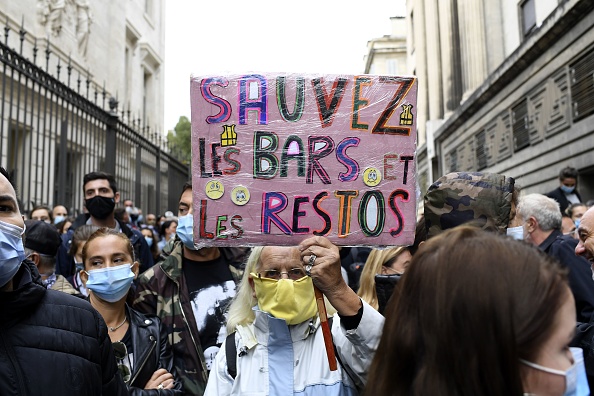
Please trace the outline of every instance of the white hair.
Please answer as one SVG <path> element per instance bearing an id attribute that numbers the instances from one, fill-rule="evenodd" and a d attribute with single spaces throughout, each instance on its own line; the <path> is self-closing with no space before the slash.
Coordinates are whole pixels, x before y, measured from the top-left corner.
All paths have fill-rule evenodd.
<path id="1" fill-rule="evenodd" d="M 517 212 L 524 221 L 533 216 L 537 221 L 541 230 L 546 231 L 557 229 L 561 229 L 562 219 L 562 215 L 560 211 L 559 203 L 552 199 L 542 194 L 529 194 L 520 198 L 519 204 L 517 208 Z"/>
<path id="2" fill-rule="evenodd" d="M 252 323 L 255 319 L 255 314 L 252 308 L 257 304 L 257 300 L 253 295 L 253 291 L 249 281 L 250 273 L 255 271 L 264 247 L 260 246 L 252 248 L 252 249 L 246 264 L 241 282 L 240 281 L 239 289 L 230 306 L 228 311 L 227 328 L 227 333 L 229 334 L 234 331 L 238 325 L 246 325 Z"/>

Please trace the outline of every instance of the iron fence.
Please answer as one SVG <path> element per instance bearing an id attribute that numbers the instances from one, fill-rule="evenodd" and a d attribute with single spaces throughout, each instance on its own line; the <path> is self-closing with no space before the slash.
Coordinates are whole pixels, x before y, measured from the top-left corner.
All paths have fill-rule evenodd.
<path id="1" fill-rule="evenodd" d="M 129 111 L 118 111 L 118 101 L 90 78 L 90 74 L 74 70 L 73 66 L 52 55 L 50 40 L 33 41 L 30 49 L 24 49 L 26 32 L 22 26 L 15 37 L 7 21 L 4 31 L 4 42 L 0 42 L 0 89 L 2 100 L 0 104 L 0 164 L 8 170 L 15 182 L 23 213 L 27 213 L 36 205 L 65 205 L 73 215 L 81 213 L 83 204 L 82 180 L 85 173 L 101 170 L 115 175 L 122 200 L 129 198 L 146 213 L 163 213 L 167 210 L 175 210 L 183 183 L 189 179 L 188 167 L 177 160 L 159 131 L 144 124 Z M 39 58 L 40 50 L 45 59 Z"/>

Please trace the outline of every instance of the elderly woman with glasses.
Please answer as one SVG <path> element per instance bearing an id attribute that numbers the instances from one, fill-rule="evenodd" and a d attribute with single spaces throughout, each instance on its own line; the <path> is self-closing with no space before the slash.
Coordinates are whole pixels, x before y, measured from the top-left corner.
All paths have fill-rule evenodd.
<path id="1" fill-rule="evenodd" d="M 291 394 L 340 395 L 357 395 L 365 385 L 368 369 L 381 334 L 384 319 L 377 311 L 361 300 L 342 278 L 339 250 L 327 238 L 313 237 L 305 240 L 297 247 L 266 246 L 253 248 L 247 263 L 239 290 L 229 309 L 227 325 L 228 335 L 215 359 L 205 392 L 205 396 L 250 394 L 267 395 Z M 326 311 L 320 303 L 324 299 L 314 289 L 314 285 L 329 301 L 328 312 L 338 312 L 333 318 L 326 319 Z"/>
<path id="2" fill-rule="evenodd" d="M 176 381 L 171 352 L 165 336 L 161 332 L 159 318 L 141 314 L 128 306 L 125 301 L 132 282 L 138 274 L 139 263 L 134 260 L 133 247 L 125 234 L 102 227 L 91 235 L 84 246 L 82 252 L 84 270 L 80 271 L 81 279 L 89 291 L 89 302 L 101 315 L 106 322 L 120 373 L 127 385 L 131 395 L 182 395 L 181 383 Z"/>

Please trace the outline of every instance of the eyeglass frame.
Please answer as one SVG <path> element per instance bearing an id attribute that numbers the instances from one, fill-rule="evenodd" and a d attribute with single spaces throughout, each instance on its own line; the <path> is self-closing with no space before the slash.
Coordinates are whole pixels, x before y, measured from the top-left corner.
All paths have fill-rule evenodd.
<path id="1" fill-rule="evenodd" d="M 131 377 L 131 369 L 122 362 L 129 356 L 127 348 L 124 342 L 120 341 L 115 341 L 117 342 L 112 342 L 112 347 L 114 351 L 114 355 L 118 363 L 117 366 L 119 372 L 123 379 L 126 384 L 129 384 Z M 123 356 L 119 357 L 118 354 L 122 354 L 123 352 Z"/>
<path id="2" fill-rule="evenodd" d="M 259 279 L 260 278 L 265 278 L 274 280 L 278 280 L 282 279 L 282 274 L 286 274 L 288 279 L 290 279 L 294 281 L 301 279 L 306 276 L 307 276 L 304 269 L 299 267 L 295 267 L 293 268 L 292 268 L 288 271 L 280 271 L 276 269 L 269 269 L 261 271 L 265 274 L 265 276 L 264 274 L 263 276 L 261 272 L 256 273 Z M 268 272 L 278 272 L 278 277 L 276 277 L 266 276 L 266 273 L 270 273 Z M 290 273 L 295 270 L 299 272 L 299 276 L 297 277 L 292 277 Z"/>

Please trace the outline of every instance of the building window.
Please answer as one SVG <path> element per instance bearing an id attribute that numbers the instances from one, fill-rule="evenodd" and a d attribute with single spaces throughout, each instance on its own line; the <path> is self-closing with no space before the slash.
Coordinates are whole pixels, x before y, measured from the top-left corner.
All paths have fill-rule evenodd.
<path id="1" fill-rule="evenodd" d="M 571 90 L 571 97 L 574 122 L 580 120 L 594 113 L 594 48 L 569 65 Z"/>
<path id="2" fill-rule="evenodd" d="M 477 168 L 477 170 L 481 170 L 487 167 L 487 154 L 488 150 L 486 140 L 486 134 L 484 130 L 483 130 L 476 134 L 475 139 L 475 153 Z"/>
<path id="3" fill-rule="evenodd" d="M 153 0 L 145 0 L 145 13 L 151 18 L 153 18 Z"/>
<path id="4" fill-rule="evenodd" d="M 520 5 L 522 22 L 523 34 L 524 37 L 529 35 L 532 31 L 536 29 L 536 21 L 535 0 L 524 0 Z"/>
<path id="5" fill-rule="evenodd" d="M 527 100 L 525 99 L 519 103 L 512 108 L 512 130 L 514 145 L 514 151 L 516 152 L 530 145 L 528 115 L 528 111 Z"/>
<path id="6" fill-rule="evenodd" d="M 149 117 L 152 113 L 153 109 L 154 98 L 153 89 L 153 75 L 146 69 L 144 73 L 143 96 L 143 104 L 144 124 L 147 125 L 150 121 Z"/>
<path id="7" fill-rule="evenodd" d="M 386 62 L 387 70 L 387 74 L 393 75 L 397 75 L 398 73 L 398 69 L 397 65 L 398 63 L 396 59 L 388 59 Z"/>
<path id="8" fill-rule="evenodd" d="M 449 154 L 449 160 L 450 164 L 449 171 L 451 172 L 458 171 L 458 153 L 456 149 L 453 149 Z"/>
<path id="9" fill-rule="evenodd" d="M 411 12 L 410 17 L 410 33 L 411 52 L 409 53 L 414 54 L 415 50 L 415 31 L 414 14 L 415 13 Z"/>
<path id="10" fill-rule="evenodd" d="M 11 120 L 8 138 L 7 163 L 7 170 L 15 182 L 22 188 L 22 187 L 18 181 L 23 181 L 25 176 L 23 173 L 29 169 L 30 149 L 29 150 L 30 143 L 29 141 L 31 129 L 21 123 Z"/>

